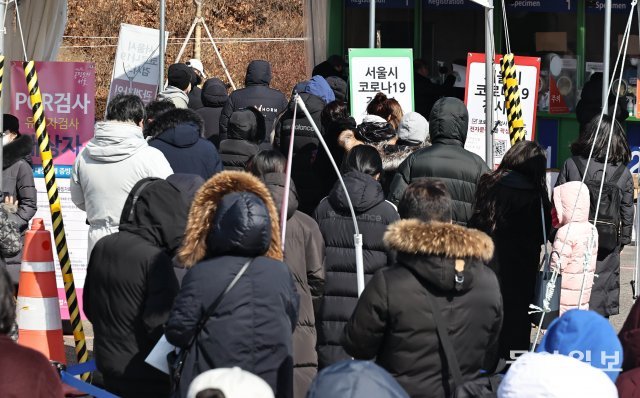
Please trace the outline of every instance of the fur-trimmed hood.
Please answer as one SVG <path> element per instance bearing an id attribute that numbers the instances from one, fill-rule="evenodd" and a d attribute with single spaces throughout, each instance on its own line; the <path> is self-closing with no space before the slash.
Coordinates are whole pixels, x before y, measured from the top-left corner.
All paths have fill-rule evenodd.
<path id="1" fill-rule="evenodd" d="M 214 227 L 213 222 L 218 204 L 225 195 L 235 192 L 246 192 L 253 193 L 265 203 L 271 222 L 271 236 L 270 247 L 263 256 L 282 261 L 283 255 L 281 248 L 281 242 L 278 212 L 271 195 L 266 186 L 256 177 L 246 172 L 234 171 L 225 171 L 215 175 L 204 184 L 196 195 L 191 208 L 183 244 L 179 253 L 179 260 L 187 267 L 191 267 L 203 259 L 209 254 L 207 248 L 207 238 Z"/>
<path id="2" fill-rule="evenodd" d="M 158 117 L 153 120 L 145 130 L 145 136 L 149 137 L 156 138 L 161 134 L 170 130 L 176 130 L 177 127 L 181 125 L 188 124 L 197 131 L 198 136 L 202 136 L 204 132 L 204 122 L 201 116 L 191 109 L 187 109 L 175 108 L 160 114 Z"/>
<path id="3" fill-rule="evenodd" d="M 11 166 L 20 160 L 24 159 L 31 165 L 31 156 L 34 144 L 33 139 L 30 135 L 21 134 L 13 141 L 3 147 L 3 170 Z"/>
<path id="4" fill-rule="evenodd" d="M 467 290 L 472 286 L 474 269 L 478 265 L 484 266 L 491 260 L 494 250 L 494 244 L 490 237 L 483 232 L 453 224 L 438 222 L 425 222 L 415 219 L 399 220 L 388 227 L 384 237 L 384 241 L 387 248 L 398 252 L 398 263 L 410 269 L 417 275 L 443 291 L 456 290 Z M 461 278 L 463 282 L 455 282 Z"/>
<path id="5" fill-rule="evenodd" d="M 375 146 L 381 157 L 384 171 L 395 171 L 406 158 L 414 152 L 420 149 L 427 147 L 431 145 L 428 141 L 415 146 L 405 145 L 377 145 Z"/>

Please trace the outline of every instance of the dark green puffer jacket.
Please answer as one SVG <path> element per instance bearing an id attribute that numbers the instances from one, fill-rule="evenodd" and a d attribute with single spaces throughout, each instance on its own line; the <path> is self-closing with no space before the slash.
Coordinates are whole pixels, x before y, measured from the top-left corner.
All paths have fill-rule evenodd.
<path id="1" fill-rule="evenodd" d="M 444 182 L 453 200 L 453 210 L 452 219 L 459 224 L 466 225 L 472 214 L 472 208 L 477 184 L 481 176 L 490 170 L 481 157 L 463 148 L 467 138 L 468 120 L 468 112 L 463 102 L 458 99 L 447 97 L 439 100 L 435 103 L 430 116 L 430 131 L 432 146 L 417 151 L 410 155 L 399 167 L 392 181 L 388 200 L 397 205 L 408 185 L 416 179 L 425 177 L 438 179 Z"/>

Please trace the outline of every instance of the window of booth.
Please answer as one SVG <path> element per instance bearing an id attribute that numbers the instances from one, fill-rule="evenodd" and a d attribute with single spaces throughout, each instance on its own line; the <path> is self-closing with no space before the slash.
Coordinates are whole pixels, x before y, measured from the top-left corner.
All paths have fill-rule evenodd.
<path id="1" fill-rule="evenodd" d="M 537 106 L 539 111 L 547 111 L 555 113 L 569 113 L 574 112 L 578 99 L 579 92 L 578 83 L 578 74 L 579 62 L 578 58 L 577 29 L 578 24 L 577 10 L 573 4 L 555 0 L 539 2 L 540 6 L 517 6 L 518 2 L 507 2 L 507 18 L 512 52 L 518 55 L 540 57 L 541 61 Z"/>
<path id="2" fill-rule="evenodd" d="M 604 11 L 594 5 L 587 5 L 585 19 L 586 38 L 585 43 L 585 82 L 589 80 L 592 73 L 602 71 L 604 26 Z M 636 11 L 634 13 L 631 28 L 631 37 L 627 52 L 627 56 L 621 89 L 621 94 L 628 97 L 629 112 L 635 114 L 635 107 L 637 91 L 638 61 L 640 57 L 640 52 L 636 38 L 638 24 Z M 630 9 L 628 0 L 612 0 L 611 28 L 610 55 L 610 73 L 613 72 L 619 48 L 629 14 Z"/>
<path id="3" fill-rule="evenodd" d="M 466 60 L 468 52 L 485 52 L 484 22 L 485 24 L 485 16 L 483 8 L 469 1 L 464 4 L 455 6 L 447 6 L 432 0 L 425 0 L 424 5 L 422 23 L 422 58 L 430 64 L 432 73 L 438 70 L 438 66 L 442 62 L 448 69 L 450 64 L 466 65 Z"/>
<path id="4" fill-rule="evenodd" d="M 414 14 L 415 10 L 414 1 L 382 0 L 376 0 L 376 30 L 381 48 L 412 48 L 414 39 Z M 344 23 L 344 40 L 345 48 L 368 48 L 369 16 L 369 1 L 347 0 L 345 4 Z"/>

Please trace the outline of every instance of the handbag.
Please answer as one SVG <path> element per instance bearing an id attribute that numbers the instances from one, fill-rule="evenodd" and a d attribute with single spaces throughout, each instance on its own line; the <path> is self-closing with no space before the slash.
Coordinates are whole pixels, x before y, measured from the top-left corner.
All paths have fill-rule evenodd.
<path id="1" fill-rule="evenodd" d="M 475 379 L 464 382 L 460 366 L 448 333 L 446 324 L 442 317 L 440 308 L 435 298 L 426 286 L 422 285 L 425 289 L 428 302 L 432 310 L 433 317 L 439 342 L 445 357 L 446 365 L 449 374 L 452 378 L 454 383 L 453 388 L 449 389 L 448 377 L 443 379 L 443 383 L 445 388 L 445 392 L 450 392 L 451 398 L 492 398 L 497 397 L 498 388 L 504 376 L 500 373 L 506 366 L 506 362 L 501 359 L 493 372 L 482 375 Z M 418 283 L 422 284 L 412 270 L 406 268 L 414 277 Z"/>
<path id="2" fill-rule="evenodd" d="M 533 303 L 529 307 L 534 310 L 529 312 L 531 321 L 534 325 L 540 325 L 543 330 L 546 329 L 552 321 L 559 317 L 560 303 L 560 296 L 562 276 L 558 273 L 554 282 L 553 279 L 553 271 L 550 266 L 551 257 L 554 253 L 559 256 L 557 252 L 548 253 L 547 244 L 547 237 L 545 224 L 543 204 L 541 198 L 541 209 L 542 225 L 544 241 L 544 254 L 541 265 L 536 278 Z M 548 287 L 553 282 L 553 294 L 548 303 L 545 303 Z M 543 319 L 542 314 L 545 314 Z M 541 326 L 541 320 L 543 321 Z"/>
<path id="3" fill-rule="evenodd" d="M 198 336 L 204 327 L 209 318 L 213 315 L 215 311 L 225 296 L 233 287 L 247 270 L 253 259 L 249 259 L 244 265 L 226 288 L 209 307 L 204 315 L 199 321 L 197 325 L 193 336 L 187 347 L 179 350 L 170 351 L 167 355 L 167 360 L 170 374 L 172 393 L 177 391 L 186 359 L 191 348 L 195 343 Z"/>

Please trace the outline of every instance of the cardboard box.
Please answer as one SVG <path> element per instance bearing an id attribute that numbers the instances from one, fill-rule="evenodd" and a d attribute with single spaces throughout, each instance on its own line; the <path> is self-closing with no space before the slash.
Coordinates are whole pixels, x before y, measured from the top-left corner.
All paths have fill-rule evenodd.
<path id="1" fill-rule="evenodd" d="M 640 43 L 639 36 L 637 35 L 630 35 L 627 50 L 627 55 L 637 56 L 640 55 L 640 46 L 639 41 Z M 622 43 L 623 35 L 618 35 L 618 50 L 620 50 Z"/>
<path id="2" fill-rule="evenodd" d="M 563 53 L 567 52 L 568 47 L 567 44 L 567 32 L 536 32 L 535 36 L 536 48 L 536 52 L 558 52 Z"/>

